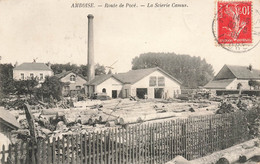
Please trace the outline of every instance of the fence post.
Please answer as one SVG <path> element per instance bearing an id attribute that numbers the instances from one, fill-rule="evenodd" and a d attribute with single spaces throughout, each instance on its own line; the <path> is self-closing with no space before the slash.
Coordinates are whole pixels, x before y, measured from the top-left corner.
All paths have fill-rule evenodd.
<path id="1" fill-rule="evenodd" d="M 181 148 L 184 150 L 182 150 L 183 152 L 183 156 L 186 157 L 186 147 L 187 149 L 186 144 L 186 130 L 187 130 L 185 122 L 183 124 L 182 122 L 181 129 L 181 133 L 182 143 L 180 144 L 182 144 Z"/>

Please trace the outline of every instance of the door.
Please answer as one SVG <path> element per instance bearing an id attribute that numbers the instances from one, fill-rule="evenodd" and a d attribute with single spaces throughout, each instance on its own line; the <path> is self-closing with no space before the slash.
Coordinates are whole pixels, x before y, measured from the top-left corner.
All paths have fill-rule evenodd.
<path id="1" fill-rule="evenodd" d="M 162 98 L 164 90 L 163 88 L 154 88 L 154 98 Z"/>
<path id="2" fill-rule="evenodd" d="M 147 96 L 147 88 L 137 88 L 136 91 L 136 96 L 141 99 L 144 99 L 145 97 L 146 94 Z"/>
<path id="3" fill-rule="evenodd" d="M 112 90 L 112 98 L 117 98 L 117 90 Z"/>

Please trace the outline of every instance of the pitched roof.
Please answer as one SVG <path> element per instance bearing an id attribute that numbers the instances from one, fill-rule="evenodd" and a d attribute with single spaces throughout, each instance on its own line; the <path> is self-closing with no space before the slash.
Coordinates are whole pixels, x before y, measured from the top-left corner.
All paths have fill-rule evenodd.
<path id="1" fill-rule="evenodd" d="M 113 77 L 117 80 L 119 79 L 117 79 L 112 75 L 114 74 L 105 74 L 103 75 L 95 76 L 95 78 L 86 84 L 89 85 L 96 85 L 100 84 L 111 77 Z"/>
<path id="2" fill-rule="evenodd" d="M 21 127 L 20 126 L 16 119 L 14 115 L 13 115 L 2 107 L 0 107 L 0 119 L 4 120 L 5 122 L 17 128 Z"/>
<path id="3" fill-rule="evenodd" d="M 221 80 L 213 80 L 208 83 L 204 86 L 204 88 L 211 89 L 224 89 L 233 81 L 235 80 L 233 79 L 225 79 Z"/>
<path id="4" fill-rule="evenodd" d="M 181 82 L 175 78 L 158 67 L 153 68 L 141 69 L 135 70 L 131 70 L 125 73 L 111 74 L 98 76 L 93 79 L 93 80 L 86 84 L 89 85 L 97 85 L 101 83 L 111 77 L 113 77 L 119 81 L 123 83 L 133 84 L 140 80 L 146 76 L 147 76 L 153 72 L 157 70 L 161 71 L 164 74 L 178 83 L 181 84 Z"/>
<path id="5" fill-rule="evenodd" d="M 234 75 L 236 78 L 241 79 L 260 79 L 260 70 L 254 69 L 254 68 L 250 71 L 247 66 L 240 66 L 230 65 L 226 65 L 229 69 Z"/>
<path id="6" fill-rule="evenodd" d="M 55 76 L 60 79 L 66 76 L 71 73 L 73 73 L 77 75 L 78 76 L 79 76 L 84 79 L 87 80 L 86 77 L 83 76 L 72 71 L 65 71 L 67 72 L 63 72 L 59 74 L 56 74 Z"/>
<path id="7" fill-rule="evenodd" d="M 157 70 L 161 72 L 175 81 L 180 84 L 181 84 L 181 82 L 169 74 L 165 72 L 165 71 L 158 67 L 154 67 L 154 68 L 141 69 L 135 70 L 131 70 L 125 73 L 123 73 L 115 74 L 114 76 L 121 81 L 125 82 L 123 83 L 128 83 L 133 84 L 140 80 L 146 76 Z"/>
<path id="8" fill-rule="evenodd" d="M 14 70 L 42 70 L 51 71 L 53 70 L 49 68 L 46 64 L 42 63 L 39 63 L 33 62 L 31 63 L 23 63 L 14 68 Z"/>

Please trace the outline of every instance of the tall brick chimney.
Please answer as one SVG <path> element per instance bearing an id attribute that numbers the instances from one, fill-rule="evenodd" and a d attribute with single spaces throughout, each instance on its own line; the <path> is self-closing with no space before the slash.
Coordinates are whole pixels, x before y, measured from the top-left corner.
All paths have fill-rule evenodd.
<path id="1" fill-rule="evenodd" d="M 87 62 L 88 66 L 88 81 L 90 81 L 94 79 L 95 77 L 94 59 L 94 45 L 93 41 L 94 43 L 93 36 L 93 20 L 94 16 L 90 14 L 86 17 L 88 17 L 88 64 Z"/>

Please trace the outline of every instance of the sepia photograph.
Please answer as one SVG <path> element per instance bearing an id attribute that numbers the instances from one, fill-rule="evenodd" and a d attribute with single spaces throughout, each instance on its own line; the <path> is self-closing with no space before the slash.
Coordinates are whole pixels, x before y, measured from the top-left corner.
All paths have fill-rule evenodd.
<path id="1" fill-rule="evenodd" d="M 7 164 L 209 164 L 260 164 L 260 26 L 260 0 L 254 0 L 137 0 L 44 0 L 35 1 L 29 0 L 0 0 L 0 148 L 0 164 Z"/>

